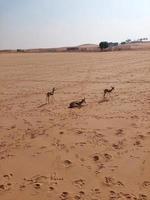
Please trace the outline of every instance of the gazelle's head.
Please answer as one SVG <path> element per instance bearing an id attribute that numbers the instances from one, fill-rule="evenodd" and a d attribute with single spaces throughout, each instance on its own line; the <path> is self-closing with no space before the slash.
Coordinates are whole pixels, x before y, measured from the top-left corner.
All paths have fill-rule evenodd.
<path id="1" fill-rule="evenodd" d="M 85 96 L 83 100 L 82 98 L 82 103 L 86 103 L 85 98 Z"/>
<path id="2" fill-rule="evenodd" d="M 55 87 L 51 90 L 53 90 L 53 92 L 57 90 L 56 89 Z"/>
<path id="3" fill-rule="evenodd" d="M 111 87 L 113 91 L 115 88 L 115 87 Z"/>

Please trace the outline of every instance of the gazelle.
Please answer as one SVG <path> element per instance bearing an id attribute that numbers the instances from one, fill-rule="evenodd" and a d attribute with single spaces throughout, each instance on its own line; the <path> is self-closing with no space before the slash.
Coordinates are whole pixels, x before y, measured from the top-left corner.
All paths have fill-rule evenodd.
<path id="1" fill-rule="evenodd" d="M 110 93 L 116 88 L 112 87 L 110 88 L 112 89 L 104 89 L 104 97 L 105 99 L 105 95 L 108 93 Z"/>
<path id="2" fill-rule="evenodd" d="M 74 101 L 69 104 L 69 108 L 73 108 L 77 107 L 80 108 L 84 102 L 85 103 L 86 103 L 85 98 L 80 101 Z"/>
<path id="3" fill-rule="evenodd" d="M 51 92 L 47 92 L 46 95 L 46 102 L 50 103 L 49 102 L 49 97 L 54 95 L 54 93 L 56 89 L 54 87 Z"/>

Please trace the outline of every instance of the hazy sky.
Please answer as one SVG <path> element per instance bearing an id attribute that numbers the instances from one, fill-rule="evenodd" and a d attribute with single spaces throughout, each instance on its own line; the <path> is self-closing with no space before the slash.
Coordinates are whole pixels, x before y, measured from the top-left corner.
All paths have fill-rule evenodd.
<path id="1" fill-rule="evenodd" d="M 68 46 L 81 44 L 84 43 L 98 43 L 103 40 L 112 41 L 123 41 L 128 38 L 135 39 L 142 37 L 148 37 L 150 40 L 150 0 L 0 0 L 0 49 L 6 49 L 27 48 L 50 47 Z"/>

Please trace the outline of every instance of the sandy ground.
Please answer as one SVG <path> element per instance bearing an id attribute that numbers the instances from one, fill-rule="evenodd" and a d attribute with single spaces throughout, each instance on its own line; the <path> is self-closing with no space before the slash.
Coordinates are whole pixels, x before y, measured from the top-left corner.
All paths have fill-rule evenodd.
<path id="1" fill-rule="evenodd" d="M 0 57 L 0 200 L 95 200 L 150 200 L 150 51 L 127 52 L 89 53 L 28 54 L 1 54 Z M 79 100 L 85 96 L 87 104 L 79 109 L 69 109 L 68 106 L 71 101 L 75 100 Z M 52 87 L 56 87 L 56 94 L 50 99 L 50 103 L 46 104 L 46 94 Z M 103 96 L 103 90 L 112 86 L 116 88 L 104 101 Z"/>

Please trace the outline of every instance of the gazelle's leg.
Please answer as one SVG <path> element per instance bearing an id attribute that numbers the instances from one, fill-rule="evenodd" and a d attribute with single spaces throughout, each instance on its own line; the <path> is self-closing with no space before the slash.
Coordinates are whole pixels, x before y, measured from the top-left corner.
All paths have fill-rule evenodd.
<path id="1" fill-rule="evenodd" d="M 47 93 L 46 95 L 46 104 L 47 102 Z"/>
<path id="2" fill-rule="evenodd" d="M 54 95 L 52 96 L 53 102 L 55 102 L 55 96 Z"/>
<path id="3" fill-rule="evenodd" d="M 105 98 L 106 93 L 104 92 L 103 98 Z"/>
<path id="4" fill-rule="evenodd" d="M 111 96 L 113 96 L 111 92 L 110 95 L 109 95 L 112 100 L 113 97 Z"/>
<path id="5" fill-rule="evenodd" d="M 47 95 L 46 98 L 46 102 L 49 103 L 49 95 Z"/>

